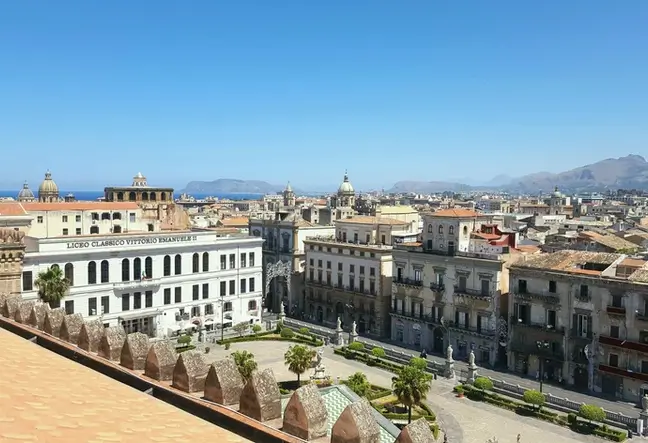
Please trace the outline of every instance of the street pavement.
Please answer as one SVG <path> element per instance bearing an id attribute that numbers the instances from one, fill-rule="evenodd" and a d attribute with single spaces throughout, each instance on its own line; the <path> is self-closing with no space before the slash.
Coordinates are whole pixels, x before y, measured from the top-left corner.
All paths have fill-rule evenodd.
<path id="1" fill-rule="evenodd" d="M 633 417 L 637 417 L 640 410 L 637 406 L 631 403 L 610 400 L 586 393 L 583 393 L 553 385 L 547 383 L 543 383 L 543 392 L 547 393 L 581 403 L 595 404 L 609 411 L 621 413 L 627 416 Z M 482 376 L 486 376 L 509 383 L 520 386 L 527 389 L 539 389 L 539 384 L 537 381 L 508 372 L 503 372 L 484 368 L 480 368 L 477 373 Z M 375 340 L 360 336 L 359 341 L 375 346 L 392 349 L 409 355 L 418 357 L 419 353 L 411 349 L 400 347 L 389 342 L 384 342 Z M 305 327 L 316 328 L 334 334 L 334 330 L 318 324 L 309 323 L 291 318 L 285 319 Z M 467 362 L 461 361 L 455 361 L 455 371 L 467 371 Z M 428 359 L 441 364 L 445 361 L 443 357 L 435 355 L 428 354 Z"/>

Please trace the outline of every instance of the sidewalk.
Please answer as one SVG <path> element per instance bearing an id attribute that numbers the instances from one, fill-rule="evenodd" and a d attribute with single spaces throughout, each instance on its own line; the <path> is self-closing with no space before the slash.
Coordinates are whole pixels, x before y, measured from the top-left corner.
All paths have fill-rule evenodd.
<path id="1" fill-rule="evenodd" d="M 583 393 L 578 392 L 545 383 L 543 385 L 543 392 L 582 403 L 594 404 L 612 412 L 618 412 L 631 417 L 637 417 L 640 409 L 633 404 L 618 401 L 614 401 Z M 539 389 L 539 383 L 534 380 L 528 379 L 515 374 L 483 368 L 479 368 L 478 374 L 501 380 L 530 389 Z M 418 357 L 419 353 L 411 349 L 400 347 L 395 345 L 390 342 L 383 342 L 360 336 L 359 341 L 375 346 L 392 349 L 407 354 Z M 334 335 L 334 330 L 318 324 L 310 323 L 290 318 L 285 319 L 296 324 L 328 331 Z M 467 362 L 459 361 L 455 361 L 455 370 L 460 371 L 467 371 Z M 442 357 L 434 355 L 428 355 L 428 359 L 435 362 L 443 364 L 444 360 Z"/>

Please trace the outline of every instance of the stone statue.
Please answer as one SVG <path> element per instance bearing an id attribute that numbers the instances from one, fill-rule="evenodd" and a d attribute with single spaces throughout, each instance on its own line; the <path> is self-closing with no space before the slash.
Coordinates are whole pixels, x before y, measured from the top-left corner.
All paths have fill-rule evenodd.
<path id="1" fill-rule="evenodd" d="M 316 367 L 320 367 L 322 365 L 323 355 L 323 348 L 319 348 L 316 354 L 317 361 L 316 362 Z"/>
<path id="2" fill-rule="evenodd" d="M 342 328 L 341 324 L 341 320 L 339 316 L 338 315 L 337 322 L 337 330 L 341 330 Z"/>
<path id="3" fill-rule="evenodd" d="M 15 229 L 0 228 L 0 243 L 12 244 L 16 244 L 23 245 L 25 236 L 24 232 L 13 230 Z"/>
<path id="4" fill-rule="evenodd" d="M 470 351 L 468 362 L 470 366 L 474 366 L 475 364 L 475 355 L 473 350 Z"/>
<path id="5" fill-rule="evenodd" d="M 450 360 L 449 361 L 453 359 L 453 349 L 451 345 L 448 345 L 446 352 L 446 360 Z"/>
<path id="6" fill-rule="evenodd" d="M 357 322 L 353 321 L 352 326 L 352 330 L 351 334 L 353 335 L 357 335 L 356 327 L 356 323 Z"/>
<path id="7" fill-rule="evenodd" d="M 284 305 L 283 301 L 281 301 L 280 304 L 280 314 L 285 314 Z"/>
<path id="8" fill-rule="evenodd" d="M 642 411 L 644 412 L 648 412 L 648 394 L 644 394 L 644 395 L 641 400 Z"/>

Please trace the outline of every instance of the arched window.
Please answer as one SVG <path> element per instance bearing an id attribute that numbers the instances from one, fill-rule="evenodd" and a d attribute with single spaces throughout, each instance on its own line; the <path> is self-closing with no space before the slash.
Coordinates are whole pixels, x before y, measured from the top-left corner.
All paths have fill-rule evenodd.
<path id="1" fill-rule="evenodd" d="M 136 193 L 134 192 L 129 192 L 129 201 L 136 201 Z"/>
<path id="2" fill-rule="evenodd" d="M 192 272 L 194 273 L 198 273 L 199 271 L 199 255 L 198 253 L 194 253 L 192 257 Z"/>
<path id="3" fill-rule="evenodd" d="M 106 259 L 101 262 L 101 283 L 108 283 L 109 281 L 109 263 Z"/>
<path id="4" fill-rule="evenodd" d="M 126 258 L 122 260 L 122 281 L 126 282 L 131 280 L 130 279 L 130 263 L 129 259 Z"/>
<path id="5" fill-rule="evenodd" d="M 465 225 L 463 228 L 463 234 L 465 237 L 468 233 L 468 229 Z"/>
<path id="6" fill-rule="evenodd" d="M 151 192 L 150 195 L 150 201 L 156 201 L 156 192 Z"/>
<path id="7" fill-rule="evenodd" d="M 121 215 L 122 214 L 118 212 L 114 212 L 112 215 L 112 219 L 115 220 L 120 220 L 122 219 Z"/>
<path id="8" fill-rule="evenodd" d="M 98 226 L 91 226 L 90 229 L 90 234 L 99 234 L 99 230 Z"/>
<path id="9" fill-rule="evenodd" d="M 443 234 L 443 225 L 439 225 L 438 229 L 438 233 L 441 234 Z"/>
<path id="10" fill-rule="evenodd" d="M 208 272 L 209 270 L 209 254 L 208 252 L 204 252 L 202 256 L 203 262 L 202 267 L 202 271 L 204 272 Z"/>
<path id="11" fill-rule="evenodd" d="M 87 275 L 88 280 L 88 284 L 96 284 L 97 280 L 97 271 L 96 262 L 91 260 L 88 264 Z"/>
<path id="12" fill-rule="evenodd" d="M 163 265 L 163 275 L 166 276 L 170 276 L 171 274 L 171 257 L 168 255 L 167 254 L 164 258 Z"/>
<path id="13" fill-rule="evenodd" d="M 138 280 L 141 279 L 142 275 L 142 271 L 141 260 L 140 258 L 135 258 L 133 261 L 133 274 L 134 280 Z"/>
<path id="14" fill-rule="evenodd" d="M 114 226 L 113 227 L 113 233 L 121 233 L 122 231 L 122 229 L 120 225 L 116 225 Z"/>
<path id="15" fill-rule="evenodd" d="M 65 277 L 69 282 L 70 286 L 74 286 L 74 268 L 72 263 L 67 263 L 64 267 L 64 271 Z"/>
<path id="16" fill-rule="evenodd" d="M 251 311 L 256 310 L 257 306 L 257 302 L 254 300 L 250 300 L 248 303 L 248 311 Z"/>
<path id="17" fill-rule="evenodd" d="M 161 201 L 165 201 L 166 199 L 166 194 L 165 192 L 161 192 L 161 196 L 160 199 Z"/>
<path id="18" fill-rule="evenodd" d="M 180 254 L 176 254 L 174 261 L 175 259 L 174 267 L 175 267 L 174 271 L 175 275 L 180 275 L 182 272 L 182 258 Z"/>
<path id="19" fill-rule="evenodd" d="M 123 201 L 124 197 L 124 196 L 123 192 L 118 192 L 117 195 L 117 201 Z"/>
<path id="20" fill-rule="evenodd" d="M 143 192 L 142 195 L 142 200 L 144 201 L 148 201 L 149 199 L 149 194 L 147 192 Z"/>
<path id="21" fill-rule="evenodd" d="M 150 257 L 146 257 L 145 262 L 145 276 L 148 278 L 153 278 L 153 265 L 152 258 Z"/>
<path id="22" fill-rule="evenodd" d="M 148 224 L 148 232 L 153 232 L 154 230 L 154 225 L 152 224 Z"/>
<path id="23" fill-rule="evenodd" d="M 111 214 L 106 212 L 105 212 L 101 214 L 101 220 L 110 220 L 111 218 Z"/>
<path id="24" fill-rule="evenodd" d="M 428 233 L 432 233 L 433 231 L 433 226 L 432 224 L 428 224 L 427 231 Z"/>
<path id="25" fill-rule="evenodd" d="M 449 226 L 449 235 L 454 235 L 454 226 Z"/>

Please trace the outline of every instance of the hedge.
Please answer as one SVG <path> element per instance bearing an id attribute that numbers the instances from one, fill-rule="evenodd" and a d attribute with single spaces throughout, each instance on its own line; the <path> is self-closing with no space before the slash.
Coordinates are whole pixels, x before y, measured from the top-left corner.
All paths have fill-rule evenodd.
<path id="1" fill-rule="evenodd" d="M 278 337 L 274 336 L 270 337 L 267 336 L 278 334 L 276 330 L 271 331 L 266 331 L 261 333 L 248 335 L 240 337 L 235 337 L 217 341 L 217 343 L 221 345 L 229 343 L 234 343 L 254 341 L 288 341 L 317 347 L 323 345 L 323 341 L 316 338 L 303 336 L 294 332 L 294 330 L 290 330 L 295 334 L 291 337 L 282 336 Z M 283 330 L 288 329 L 284 327 Z"/>
<path id="2" fill-rule="evenodd" d="M 354 351 L 347 348 L 342 348 L 340 349 L 335 349 L 334 353 L 338 355 L 344 356 L 346 359 L 359 361 L 368 365 L 380 368 L 395 373 L 399 371 L 402 366 L 401 364 L 395 363 L 377 358 L 365 353 L 361 351 Z"/>
<path id="3" fill-rule="evenodd" d="M 594 435 L 614 441 L 621 442 L 625 440 L 627 436 L 627 432 L 611 429 L 605 425 L 593 425 L 579 420 L 575 414 L 563 415 L 543 409 L 540 410 L 530 405 L 506 398 L 497 394 L 488 392 L 481 391 L 470 385 L 467 384 L 455 386 L 454 391 L 459 392 L 462 388 L 468 398 L 475 401 L 481 401 L 516 413 L 520 415 L 532 417 L 559 425 L 571 428 L 575 432 Z"/>

